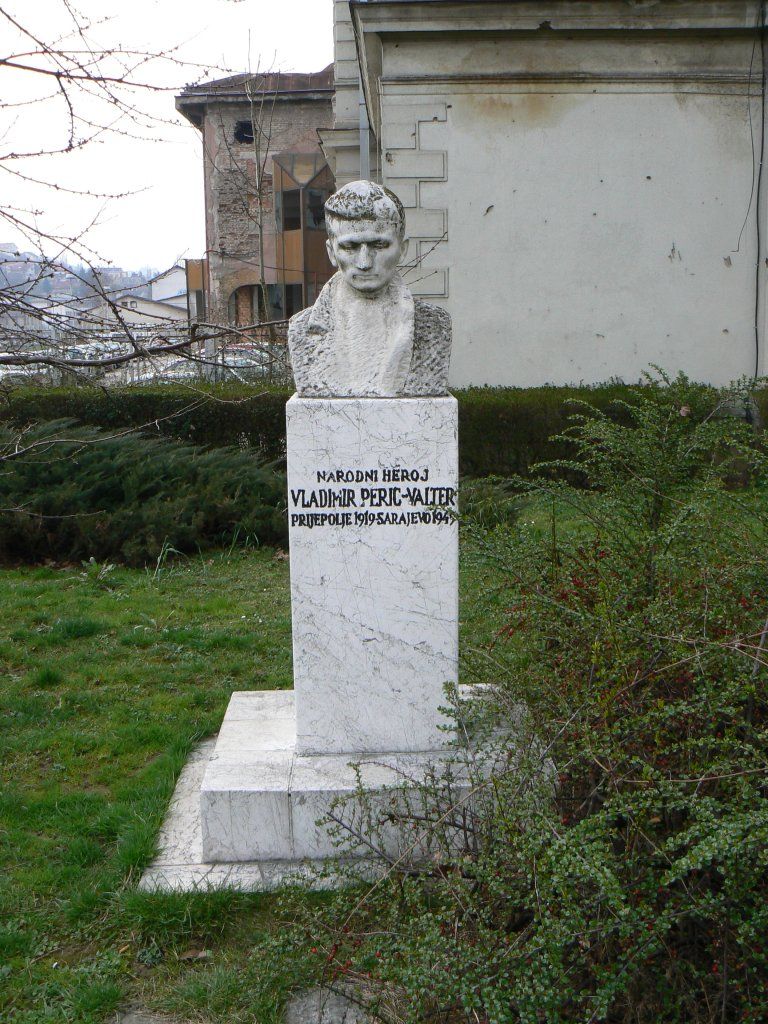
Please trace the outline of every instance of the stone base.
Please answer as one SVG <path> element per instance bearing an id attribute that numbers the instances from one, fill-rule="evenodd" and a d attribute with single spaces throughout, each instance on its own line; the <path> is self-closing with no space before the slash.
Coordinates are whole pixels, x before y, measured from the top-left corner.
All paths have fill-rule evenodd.
<path id="1" fill-rule="evenodd" d="M 361 778 L 373 807 L 392 800 L 383 788 L 403 783 L 403 773 L 415 780 L 448 756 L 447 750 L 410 754 L 304 756 L 294 753 L 293 691 L 252 691 L 233 694 L 218 739 L 206 741 L 195 750 L 181 774 L 158 840 L 159 854 L 143 875 L 139 887 L 145 891 L 203 891 L 213 889 L 265 892 L 291 882 L 315 889 L 334 888 L 360 878 L 371 880 L 383 874 L 387 864 L 362 845 L 353 854 L 336 848 L 330 836 L 314 823 L 329 810 L 334 799 L 354 794 L 358 778 L 352 765 L 357 759 Z M 387 854 L 397 853 L 398 834 L 390 833 Z"/>
<path id="2" fill-rule="evenodd" d="M 224 889 L 248 892 L 263 892 L 273 890 L 285 884 L 300 884 L 313 889 L 337 888 L 353 879 L 373 880 L 383 873 L 382 863 L 366 858 L 335 861 L 330 865 L 323 860 L 303 861 L 270 860 L 215 863 L 206 862 L 203 857 L 200 811 L 200 795 L 203 778 L 214 751 L 216 740 L 207 740 L 195 749 L 181 773 L 158 839 L 158 855 L 145 871 L 139 883 L 139 889 L 148 892 L 201 892 Z"/>
<path id="3" fill-rule="evenodd" d="M 202 782 L 200 798 L 203 859 L 208 862 L 297 861 L 332 858 L 340 853 L 336 840 L 317 821 L 334 811 L 337 801 L 352 798 L 361 785 L 365 791 L 368 809 L 386 813 L 394 798 L 391 789 L 407 779 L 418 781 L 435 765 L 451 755 L 447 749 L 416 753 L 303 755 L 296 752 L 294 691 L 252 691 L 234 693 Z M 378 838 L 389 855 L 398 854 L 396 830 L 391 828 Z M 350 853 L 362 856 L 372 853 L 363 840 Z"/>

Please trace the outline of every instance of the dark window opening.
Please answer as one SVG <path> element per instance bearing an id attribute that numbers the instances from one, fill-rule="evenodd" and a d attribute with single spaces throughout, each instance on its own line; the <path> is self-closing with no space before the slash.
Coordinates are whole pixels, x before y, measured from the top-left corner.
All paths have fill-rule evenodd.
<path id="1" fill-rule="evenodd" d="M 306 189 L 305 194 L 306 200 L 305 221 L 307 228 L 315 230 L 323 230 L 325 227 L 325 210 L 324 205 L 329 193 L 321 190 L 313 189 Z"/>
<path id="2" fill-rule="evenodd" d="M 301 229 L 301 194 L 299 189 L 283 191 L 282 196 L 282 230 L 285 231 L 297 230 Z"/>
<path id="3" fill-rule="evenodd" d="M 253 143 L 254 138 L 253 126 L 251 120 L 242 120 L 235 123 L 234 138 L 237 143 Z"/>
<path id="4" fill-rule="evenodd" d="M 279 320 L 285 318 L 283 295 L 282 286 L 278 284 L 268 284 L 267 289 L 270 309 L 269 310 L 269 319 Z"/>
<path id="5" fill-rule="evenodd" d="M 275 320 L 287 319 L 304 308 L 303 299 L 303 290 L 301 284 L 269 284 L 267 287 L 270 306 L 271 318 Z"/>
<path id="6" fill-rule="evenodd" d="M 302 284 L 290 284 L 285 286 L 285 313 L 286 317 L 291 317 L 303 308 L 302 297 Z"/>

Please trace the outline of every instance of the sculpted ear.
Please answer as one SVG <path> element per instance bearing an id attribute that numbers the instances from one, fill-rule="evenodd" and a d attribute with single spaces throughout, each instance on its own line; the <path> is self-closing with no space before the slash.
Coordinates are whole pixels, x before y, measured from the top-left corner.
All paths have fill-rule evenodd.
<path id="1" fill-rule="evenodd" d="M 409 247 L 409 239 L 404 239 L 401 244 L 400 257 L 400 261 L 404 261 L 407 255 Z"/>
<path id="2" fill-rule="evenodd" d="M 334 268 L 338 268 L 338 263 L 334 253 L 333 246 L 331 240 L 327 238 L 326 243 L 326 248 L 329 260 L 331 264 Z"/>

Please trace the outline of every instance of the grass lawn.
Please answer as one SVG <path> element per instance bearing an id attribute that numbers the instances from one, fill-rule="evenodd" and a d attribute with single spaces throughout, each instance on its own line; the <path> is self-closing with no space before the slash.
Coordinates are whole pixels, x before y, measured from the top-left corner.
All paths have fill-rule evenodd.
<path id="1" fill-rule="evenodd" d="M 0 702 L 0 1019 L 14 1023 L 93 1022 L 109 1019 L 117 1006 L 132 999 L 207 1021 L 276 1022 L 285 990 L 302 979 L 302 963 L 268 965 L 265 948 L 274 939 L 273 898 L 232 894 L 165 896 L 138 894 L 134 887 L 149 858 L 179 770 L 194 742 L 217 731 L 233 689 L 291 687 L 290 615 L 287 560 L 278 552 L 259 550 L 214 554 L 142 571 L 101 566 L 0 570 L 2 695 Z M 474 648 L 492 626 L 476 599 L 484 571 L 465 558 L 462 574 L 465 632 Z M 473 679 L 498 671 L 491 657 L 474 669 Z"/>
<path id="2" fill-rule="evenodd" d="M 210 1024 L 280 1024 L 283 1000 L 292 988 L 313 985 L 321 968 L 310 947 L 289 945 L 281 925 L 280 897 L 226 893 L 171 895 L 137 893 L 135 884 L 149 859 L 179 771 L 196 741 L 217 731 L 233 689 L 290 687 L 291 675 L 288 565 L 284 555 L 267 549 L 225 552 L 161 565 L 144 571 L 94 566 L 0 569 L 0 596 L 4 613 L 0 626 L 0 765 L 0 1021 L 12 1024 L 92 1024 L 113 1020 L 116 1007 L 132 1002 Z M 494 643 L 496 632 L 508 618 L 509 601 L 504 552 L 520 530 L 547 542 L 552 528 L 550 503 L 529 501 L 519 511 L 516 529 L 494 533 L 465 527 L 461 552 L 462 681 L 494 681 L 510 671 L 513 642 Z M 559 527 L 576 536 L 593 528 L 565 509 Z M 763 491 L 738 499 L 747 512 L 751 501 L 764 505 Z M 306 894 L 309 906 L 332 897 Z"/>
<path id="3" fill-rule="evenodd" d="M 102 1020 L 131 989 L 142 988 L 158 963 L 170 972 L 193 941 L 221 928 L 220 900 L 200 900 L 199 924 L 187 900 L 144 900 L 132 889 L 149 855 L 176 777 L 192 744 L 217 729 L 233 689 L 275 688 L 291 686 L 290 617 L 286 562 L 268 550 L 195 559 L 151 571 L 51 568 L 4 570 L 0 575 L 3 615 L 0 625 L 0 659 L 2 663 L 0 833 L 0 1019 L 18 1022 Z M 240 899 L 246 910 L 237 923 L 240 940 L 260 924 L 260 900 Z"/>

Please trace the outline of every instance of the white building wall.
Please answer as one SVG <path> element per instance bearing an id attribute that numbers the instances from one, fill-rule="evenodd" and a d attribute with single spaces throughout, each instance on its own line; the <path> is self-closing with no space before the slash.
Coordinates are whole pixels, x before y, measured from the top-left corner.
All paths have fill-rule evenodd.
<path id="1" fill-rule="evenodd" d="M 748 31 L 711 36 L 677 31 L 584 33 L 479 34 L 466 30 L 409 34 L 378 30 L 372 51 L 381 57 L 369 95 L 382 146 L 383 180 L 406 204 L 413 250 L 424 258 L 408 275 L 414 291 L 444 304 L 455 322 L 451 384 L 528 385 L 638 379 L 651 363 L 720 384 L 755 370 L 756 209 L 753 192 L 752 134 L 760 133 L 759 67 L 751 72 L 753 38 Z M 719 9 L 740 7 L 741 26 L 750 29 L 751 4 L 704 4 L 711 22 Z M 619 4 L 526 4 L 526 8 L 615 7 Z M 764 337 L 764 309 L 761 295 L 757 326 Z M 764 351 L 758 369 L 768 372 Z"/>
<path id="2" fill-rule="evenodd" d="M 176 266 L 150 283 L 150 295 L 153 300 L 168 302 L 186 310 L 186 273 L 183 266 Z"/>
<path id="3" fill-rule="evenodd" d="M 136 326 L 159 327 L 168 326 L 172 323 L 184 324 L 187 319 L 186 309 L 181 309 L 172 304 L 136 297 L 118 301 L 118 305 L 120 318 L 127 324 Z M 102 317 L 107 322 L 113 320 L 117 323 L 117 317 L 109 305 L 94 310 L 95 315 Z"/>
<path id="4" fill-rule="evenodd" d="M 348 0 L 334 0 L 333 7 L 334 29 L 334 79 L 333 128 L 319 130 L 321 146 L 334 176 L 336 188 L 365 176 L 362 170 L 360 141 L 361 137 L 361 116 L 365 119 L 366 112 L 361 90 L 360 69 L 352 17 Z M 369 175 L 375 178 L 378 174 L 378 161 L 375 137 L 370 136 L 368 145 Z"/>
<path id="5" fill-rule="evenodd" d="M 359 121 L 359 100 L 360 80 L 358 60 L 351 15 L 348 0 L 334 0 L 334 80 L 335 86 L 334 109 L 334 126 L 341 129 L 349 128 L 357 129 Z"/>

